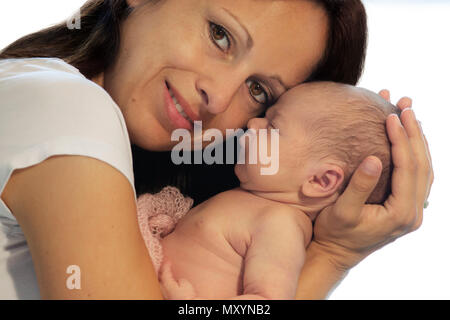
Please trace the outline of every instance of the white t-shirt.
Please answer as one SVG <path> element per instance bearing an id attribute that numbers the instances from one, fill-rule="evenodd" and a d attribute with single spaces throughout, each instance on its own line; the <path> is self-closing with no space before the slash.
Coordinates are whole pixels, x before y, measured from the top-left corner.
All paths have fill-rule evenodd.
<path id="1" fill-rule="evenodd" d="M 132 158 L 130 142 L 124 118 L 119 108 L 104 89 L 86 78 L 74 67 L 57 58 L 0 59 L 0 196 L 15 169 L 25 168 L 37 164 L 54 155 L 80 155 L 95 158 L 108 163 L 126 176 L 134 190 L 134 182 Z M 31 257 L 24 234 L 10 210 L 0 197 L 0 299 L 39 299 L 40 297 Z"/>

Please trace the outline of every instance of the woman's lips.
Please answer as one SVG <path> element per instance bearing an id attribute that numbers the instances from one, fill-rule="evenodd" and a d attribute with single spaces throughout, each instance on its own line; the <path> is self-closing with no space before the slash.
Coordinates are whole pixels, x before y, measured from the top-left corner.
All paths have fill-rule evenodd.
<path id="1" fill-rule="evenodd" d="M 181 128 L 189 130 L 193 130 L 193 123 L 185 118 L 180 113 L 177 109 L 169 91 L 170 84 L 166 83 L 164 87 L 165 87 L 164 97 L 165 99 L 166 111 L 170 120 L 175 128 Z M 172 87 L 171 90 L 179 104 L 183 110 L 188 116 L 190 118 L 189 114 L 185 106 L 181 97 L 177 96 Z"/>
<path id="2" fill-rule="evenodd" d="M 175 87 L 171 86 L 171 84 L 167 82 L 166 83 L 167 86 L 183 109 L 187 116 L 192 122 L 197 121 L 201 121 L 200 116 L 193 112 L 192 108 L 189 104 L 177 90 Z"/>

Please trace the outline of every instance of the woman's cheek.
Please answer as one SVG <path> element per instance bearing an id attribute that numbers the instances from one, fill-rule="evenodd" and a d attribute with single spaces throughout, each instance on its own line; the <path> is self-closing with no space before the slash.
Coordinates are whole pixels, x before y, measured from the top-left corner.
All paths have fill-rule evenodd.
<path id="1" fill-rule="evenodd" d="M 170 64 L 184 70 L 188 71 L 197 72 L 204 64 L 207 60 L 207 45 L 199 27 L 184 29 L 180 28 L 181 24 L 177 24 L 168 34 L 165 40 L 164 49 L 166 58 L 170 60 Z"/>

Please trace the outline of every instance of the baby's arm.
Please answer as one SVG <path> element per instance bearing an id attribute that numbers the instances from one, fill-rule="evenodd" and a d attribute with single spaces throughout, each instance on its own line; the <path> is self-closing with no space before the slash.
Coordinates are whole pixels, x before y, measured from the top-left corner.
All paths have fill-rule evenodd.
<path id="1" fill-rule="evenodd" d="M 309 232 L 300 227 L 292 212 L 278 212 L 268 212 L 262 215 L 260 220 L 249 230 L 251 235 L 251 242 L 247 250 L 244 263 L 243 288 L 243 294 L 228 299 L 232 300 L 282 299 L 294 299 L 300 272 L 305 259 L 305 233 L 309 236 Z M 162 265 L 162 271 L 160 279 L 164 296 L 168 299 L 205 299 L 196 295 L 194 287 L 185 279 L 175 280 L 170 269 L 170 262 Z"/>
<path id="2" fill-rule="evenodd" d="M 298 222 L 290 212 L 271 212 L 264 215 L 251 232 L 251 243 L 247 251 L 245 262 L 243 282 L 243 295 L 231 298 L 234 299 L 276 299 L 281 300 L 290 299 L 294 299 L 299 275 L 305 259 L 305 243 L 304 230 L 299 226 Z"/>

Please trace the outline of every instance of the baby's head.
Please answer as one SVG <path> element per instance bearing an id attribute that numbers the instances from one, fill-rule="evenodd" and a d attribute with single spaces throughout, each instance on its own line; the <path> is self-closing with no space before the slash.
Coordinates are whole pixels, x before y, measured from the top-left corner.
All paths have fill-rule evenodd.
<path id="1" fill-rule="evenodd" d="M 390 192 L 390 180 L 392 169 L 390 146 L 386 131 L 386 117 L 393 113 L 400 114 L 400 110 L 373 92 L 352 86 L 328 82 L 315 82 L 301 85 L 292 89 L 283 95 L 276 104 L 267 111 L 265 118 L 249 120 L 248 129 L 255 129 L 258 133 L 262 129 L 279 129 L 279 171 L 273 175 L 260 175 L 260 168 L 265 165 L 240 164 L 236 166 L 235 171 L 241 182 L 241 187 L 265 197 L 287 203 L 298 204 L 307 211 L 315 212 L 334 202 L 346 187 L 353 173 L 365 158 L 371 155 L 378 157 L 382 162 L 383 170 L 378 184 L 368 199 L 368 203 L 376 204 L 383 203 Z"/>

